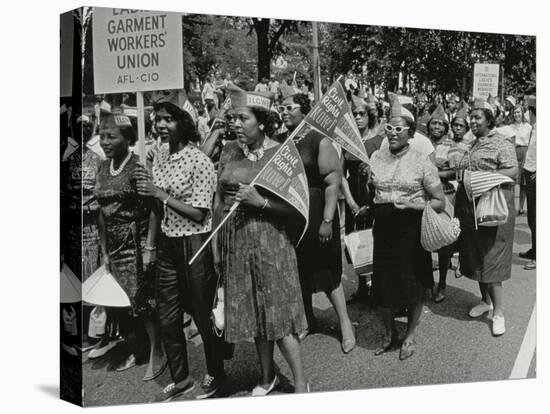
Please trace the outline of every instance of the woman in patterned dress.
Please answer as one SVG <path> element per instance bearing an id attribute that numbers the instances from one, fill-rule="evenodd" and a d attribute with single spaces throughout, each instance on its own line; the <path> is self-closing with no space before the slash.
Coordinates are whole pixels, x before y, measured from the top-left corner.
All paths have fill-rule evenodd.
<path id="1" fill-rule="evenodd" d="M 342 170 L 338 155 L 330 139 L 310 130 L 308 133 L 294 139 L 304 165 L 308 181 L 310 200 L 309 223 L 306 233 L 297 249 L 298 261 L 303 300 L 310 334 L 316 332 L 317 324 L 312 305 L 312 294 L 323 291 L 331 302 L 339 320 L 341 335 L 341 347 L 344 353 L 350 353 L 356 345 L 354 329 L 348 314 L 343 288 L 341 283 L 342 267 L 342 255 L 340 237 L 339 215 L 337 213 L 337 202 L 341 184 Z M 279 109 L 288 131 L 275 137 L 277 141 L 284 142 L 310 111 L 310 102 L 308 97 L 302 93 L 285 97 Z"/>
<path id="2" fill-rule="evenodd" d="M 302 364 L 299 334 L 307 329 L 307 325 L 301 295 L 296 254 L 289 232 L 293 228 L 287 223 L 295 223 L 298 215 L 295 209 L 274 194 L 249 185 L 253 179 L 276 152 L 279 144 L 268 137 L 273 133 L 272 119 L 267 108 L 259 106 L 241 106 L 236 109 L 234 125 L 238 140 L 226 143 L 221 154 L 218 173 L 219 179 L 215 200 L 215 215 L 218 222 L 236 201 L 241 203 L 214 239 L 214 257 L 219 266 L 225 289 L 225 340 L 232 343 L 254 340 L 260 361 L 261 375 L 260 383 L 253 389 L 252 396 L 268 395 L 279 383 L 279 376 L 275 369 L 273 359 L 274 343 L 276 342 L 291 369 L 294 379 L 295 392 L 306 392 L 308 387 Z"/>
<path id="3" fill-rule="evenodd" d="M 136 365 L 136 359 L 143 348 L 141 334 L 144 327 L 150 341 L 150 353 L 144 381 L 160 375 L 162 368 L 156 371 L 156 365 L 162 357 L 157 326 L 154 322 L 153 277 L 146 269 L 151 263 L 150 252 L 146 248 L 147 225 L 149 214 L 145 199 L 137 193 L 133 174 L 138 166 L 138 157 L 130 152 L 129 148 L 137 139 L 136 128 L 126 115 L 110 113 L 102 117 L 100 127 L 100 144 L 108 159 L 100 164 L 94 193 L 100 206 L 98 221 L 99 237 L 104 264 L 127 294 L 132 305 L 125 315 L 128 331 L 125 339 L 131 353 L 116 370 L 123 371 Z"/>
<path id="4" fill-rule="evenodd" d="M 423 284 L 428 277 L 432 277 L 431 255 L 423 249 L 420 243 L 421 217 L 427 200 L 436 212 L 442 211 L 445 205 L 445 199 L 436 167 L 427 156 L 410 147 L 408 139 L 413 139 L 416 127 L 414 120 L 403 113 L 399 104 L 396 100 L 392 104 L 392 111 L 389 122 L 385 127 L 389 146 L 376 151 L 371 158 L 370 170 L 374 196 L 375 216 L 373 231 L 374 245 L 372 293 L 375 304 L 380 308 L 385 328 L 385 333 L 382 347 L 374 352 L 377 356 L 394 347 L 398 341 L 394 317 L 397 310 L 407 309 L 407 331 L 401 345 L 399 358 L 404 361 L 415 353 L 414 334 L 422 312 Z"/>
<path id="5" fill-rule="evenodd" d="M 500 189 L 505 195 L 509 211 L 507 223 L 496 227 L 475 227 L 474 205 L 468 198 L 462 183 L 457 190 L 455 213 L 461 224 L 461 231 L 458 241 L 461 273 L 479 283 L 482 299 L 480 303 L 472 308 L 469 313 L 469 317 L 478 317 L 493 309 L 492 328 L 493 335 L 498 336 L 505 333 L 505 321 L 503 311 L 503 291 L 502 282 L 510 278 L 515 219 L 514 196 L 513 184 L 503 184 Z M 487 171 L 496 172 L 515 179 L 518 173 L 518 163 L 513 144 L 495 131 L 494 116 L 492 110 L 481 108 L 474 108 L 470 114 L 470 127 L 476 138 L 468 154 L 464 155 L 458 165 L 460 170 Z"/>

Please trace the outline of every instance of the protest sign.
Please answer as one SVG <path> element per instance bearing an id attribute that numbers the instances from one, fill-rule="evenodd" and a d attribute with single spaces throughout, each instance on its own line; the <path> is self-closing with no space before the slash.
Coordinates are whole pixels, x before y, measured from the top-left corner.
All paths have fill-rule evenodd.
<path id="1" fill-rule="evenodd" d="M 486 100 L 489 95 L 493 96 L 498 96 L 499 70 L 499 64 L 475 64 L 474 67 L 473 92 L 473 96 L 479 98 Z"/>
<path id="2" fill-rule="evenodd" d="M 325 136 L 337 143 L 344 149 L 365 163 L 369 162 L 367 153 L 362 142 L 360 134 L 352 114 L 350 105 L 347 101 L 344 89 L 340 81 L 338 79 L 327 91 L 321 99 L 304 119 L 304 122 Z"/>
<path id="3" fill-rule="evenodd" d="M 95 7 L 93 17 L 93 52 L 95 94 L 145 91 L 169 89 L 183 89 L 182 19 L 179 13 Z"/>
<path id="4" fill-rule="evenodd" d="M 307 179 L 304 167 L 299 153 L 292 139 L 287 139 L 280 147 L 276 153 L 251 184 L 265 188 L 287 202 L 299 212 L 305 218 L 305 224 L 302 236 L 307 228 L 309 216 L 309 192 Z"/>

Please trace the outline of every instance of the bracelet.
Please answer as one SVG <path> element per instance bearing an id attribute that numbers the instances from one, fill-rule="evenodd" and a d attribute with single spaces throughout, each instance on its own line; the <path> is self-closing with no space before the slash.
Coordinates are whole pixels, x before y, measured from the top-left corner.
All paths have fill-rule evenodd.
<path id="1" fill-rule="evenodd" d="M 156 251 L 157 249 L 156 247 L 152 246 L 146 246 L 145 245 L 144 250 L 149 251 Z"/>
<path id="2" fill-rule="evenodd" d="M 264 198 L 264 203 L 262 207 L 261 206 L 261 211 L 263 211 L 267 206 L 269 202 L 270 201 L 266 198 Z"/>
<path id="3" fill-rule="evenodd" d="M 328 220 L 324 218 L 323 217 L 323 222 L 328 223 L 326 224 L 331 224 L 333 221 L 333 219 Z"/>
<path id="4" fill-rule="evenodd" d="M 163 205 L 166 206 L 168 201 L 171 197 L 169 194 L 168 197 L 164 200 L 163 201 Z"/>

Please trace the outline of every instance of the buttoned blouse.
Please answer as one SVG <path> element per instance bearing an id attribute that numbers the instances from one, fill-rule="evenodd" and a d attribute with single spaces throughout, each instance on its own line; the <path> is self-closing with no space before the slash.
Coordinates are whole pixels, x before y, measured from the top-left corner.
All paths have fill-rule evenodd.
<path id="1" fill-rule="evenodd" d="M 440 184 L 440 180 L 436 166 L 432 163 L 427 155 L 421 153 L 410 147 L 397 154 L 392 154 L 388 148 L 382 148 L 373 154 L 370 161 L 371 177 L 370 179 L 375 188 L 374 204 L 392 203 L 398 200 L 407 200 L 413 202 L 423 202 L 426 198 L 426 189 L 434 187 Z"/>
<path id="2" fill-rule="evenodd" d="M 488 135 L 477 139 L 471 146 L 469 153 L 465 153 L 458 164 L 458 169 L 470 169 L 473 171 L 489 171 L 493 172 L 503 168 L 510 168 L 519 166 L 514 146 L 509 140 L 502 136 L 493 128 Z"/>
<path id="3" fill-rule="evenodd" d="M 213 163 L 204 153 L 193 144 L 187 144 L 184 148 L 171 155 L 168 148 L 161 148 L 153 162 L 152 172 L 154 185 L 166 192 L 174 199 L 196 208 L 209 210 L 203 221 L 199 223 L 181 215 L 167 205 L 161 225 L 162 232 L 169 237 L 179 237 L 208 232 L 211 230 L 213 198 L 216 186 L 216 175 Z"/>

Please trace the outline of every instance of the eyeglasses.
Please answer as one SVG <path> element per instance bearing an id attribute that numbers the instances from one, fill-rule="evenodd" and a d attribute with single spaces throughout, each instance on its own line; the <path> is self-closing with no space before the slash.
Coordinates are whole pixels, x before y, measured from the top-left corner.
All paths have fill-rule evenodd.
<path id="1" fill-rule="evenodd" d="M 390 133 L 394 131 L 398 134 L 406 130 L 409 130 L 410 128 L 411 127 L 395 126 L 394 128 L 394 126 L 390 124 L 386 124 L 385 127 L 386 132 L 388 132 Z"/>
<path id="2" fill-rule="evenodd" d="M 352 112 L 354 117 L 363 117 L 367 115 L 367 112 L 365 111 L 355 111 L 353 112 Z"/>
<path id="3" fill-rule="evenodd" d="M 278 110 L 281 114 L 282 113 L 286 110 L 288 112 L 294 111 L 293 110 L 301 107 L 301 105 L 297 104 L 288 104 L 290 105 L 282 106 L 278 106 Z"/>

